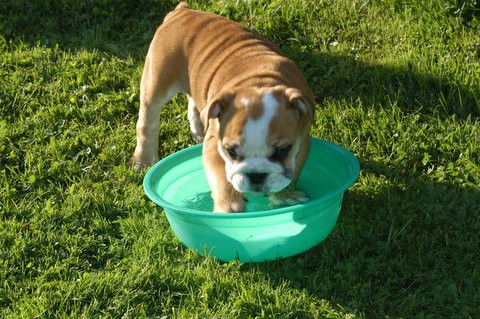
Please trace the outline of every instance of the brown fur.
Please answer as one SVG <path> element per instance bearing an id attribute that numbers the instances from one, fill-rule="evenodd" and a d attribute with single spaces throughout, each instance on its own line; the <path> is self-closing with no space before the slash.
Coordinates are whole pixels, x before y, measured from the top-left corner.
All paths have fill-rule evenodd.
<path id="1" fill-rule="evenodd" d="M 157 30 L 149 48 L 141 81 L 140 108 L 139 119 L 137 123 L 137 145 L 132 161 L 137 169 L 144 169 L 158 159 L 158 121 L 161 108 L 175 93 L 182 92 L 190 96 L 194 102 L 203 126 L 206 132 L 203 151 L 206 171 L 217 211 L 242 211 L 244 207 L 244 197 L 229 184 L 225 177 L 225 165 L 217 149 L 223 138 L 241 139 L 242 129 L 248 117 L 257 118 L 262 116 L 261 98 L 265 92 L 274 91 L 276 97 L 282 105 L 281 115 L 271 125 L 269 138 L 275 138 L 275 133 L 290 134 L 290 140 L 304 140 L 297 158 L 298 166 L 297 175 L 308 152 L 308 129 L 313 119 L 314 96 L 300 71 L 294 63 L 282 55 L 273 44 L 235 22 L 213 14 L 194 11 L 186 3 L 182 2 L 166 16 L 163 23 Z M 254 107 L 249 107 L 247 113 L 241 102 L 242 97 L 247 98 Z M 300 100 L 306 107 L 308 111 L 303 113 L 294 109 Z"/>

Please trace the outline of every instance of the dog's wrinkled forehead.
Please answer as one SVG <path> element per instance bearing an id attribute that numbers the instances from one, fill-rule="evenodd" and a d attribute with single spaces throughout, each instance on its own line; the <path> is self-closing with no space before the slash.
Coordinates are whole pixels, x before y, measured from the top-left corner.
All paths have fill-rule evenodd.
<path id="1" fill-rule="evenodd" d="M 270 134 L 271 124 L 274 118 L 278 116 L 279 110 L 279 100 L 271 91 L 261 97 L 260 101 L 260 105 L 254 105 L 252 104 L 259 101 L 251 101 L 245 97 L 241 98 L 242 105 L 246 106 L 248 117 L 243 128 L 243 141 L 242 146 L 243 154 L 248 157 L 265 156 L 269 153 L 269 147 L 268 138 Z"/>
<path id="2" fill-rule="evenodd" d="M 299 124 L 300 119 L 299 114 L 292 107 L 283 89 L 271 90 L 258 90 L 252 89 L 237 92 L 231 102 L 230 110 L 224 120 L 224 124 L 221 128 L 222 143 L 224 147 L 235 146 L 239 146 L 243 157 L 265 157 L 272 153 L 272 147 L 283 146 L 293 143 L 298 136 Z"/>

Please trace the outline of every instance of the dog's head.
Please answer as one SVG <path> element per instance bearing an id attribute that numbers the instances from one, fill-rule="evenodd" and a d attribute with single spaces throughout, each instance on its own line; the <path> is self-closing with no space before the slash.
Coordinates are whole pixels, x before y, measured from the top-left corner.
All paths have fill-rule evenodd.
<path id="1" fill-rule="evenodd" d="M 308 142 L 308 131 L 313 119 L 313 102 L 306 97 L 300 90 L 293 88 L 277 87 L 268 89 L 250 89 L 234 90 L 220 93 L 210 102 L 205 111 L 207 130 L 209 121 L 217 121 L 215 126 L 218 143 L 217 149 L 225 163 L 226 178 L 238 192 L 273 193 L 278 192 L 288 186 L 298 171 L 296 166 L 304 164 L 297 161 L 297 156 L 304 144 Z"/>

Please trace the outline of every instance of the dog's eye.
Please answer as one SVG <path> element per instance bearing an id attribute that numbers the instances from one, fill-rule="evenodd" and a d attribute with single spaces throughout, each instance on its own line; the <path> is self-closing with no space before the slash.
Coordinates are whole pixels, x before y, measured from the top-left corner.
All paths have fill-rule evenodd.
<path id="1" fill-rule="evenodd" d="M 239 158 L 238 151 L 238 147 L 236 144 L 235 146 L 229 147 L 226 148 L 227 153 L 228 153 L 232 160 L 237 160 Z"/>
<path id="2" fill-rule="evenodd" d="M 270 158 L 271 160 L 280 162 L 284 160 L 288 155 L 290 151 L 291 147 L 291 145 L 287 145 L 287 146 L 280 147 L 276 147 L 273 153 Z"/>

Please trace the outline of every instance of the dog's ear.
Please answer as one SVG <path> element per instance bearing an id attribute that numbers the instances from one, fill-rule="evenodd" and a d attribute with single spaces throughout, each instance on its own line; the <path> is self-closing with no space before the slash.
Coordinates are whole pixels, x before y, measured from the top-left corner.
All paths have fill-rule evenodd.
<path id="1" fill-rule="evenodd" d="M 301 116 L 309 120 L 310 124 L 313 122 L 314 112 L 314 108 L 313 101 L 311 101 L 299 90 L 295 88 L 288 88 L 285 90 L 285 94 L 290 103 L 290 106 L 301 114 Z"/>
<path id="2" fill-rule="evenodd" d="M 216 95 L 207 105 L 201 112 L 201 119 L 204 126 L 206 132 L 209 126 L 210 119 L 220 118 L 221 116 L 233 101 L 234 95 L 232 92 L 227 91 L 225 92 L 221 92 Z"/>

